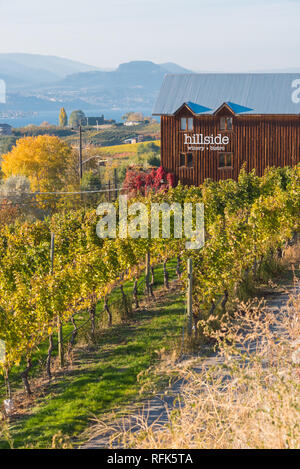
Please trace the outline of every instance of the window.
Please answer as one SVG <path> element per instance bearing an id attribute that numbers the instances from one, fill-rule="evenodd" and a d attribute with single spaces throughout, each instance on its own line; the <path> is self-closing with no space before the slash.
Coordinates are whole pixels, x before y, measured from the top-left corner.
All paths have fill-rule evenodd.
<path id="1" fill-rule="evenodd" d="M 233 166 L 233 157 L 232 153 L 221 153 L 219 156 L 219 164 L 218 168 L 221 169 L 225 169 L 232 168 Z"/>
<path id="2" fill-rule="evenodd" d="M 187 153 L 186 158 L 186 166 L 189 167 L 193 167 L 193 154 L 191 153 Z"/>
<path id="3" fill-rule="evenodd" d="M 233 128 L 233 118 L 231 117 L 221 117 L 220 120 L 220 130 L 232 130 Z"/>
<path id="4" fill-rule="evenodd" d="M 181 130 L 184 130 L 193 131 L 194 125 L 193 118 L 188 118 L 185 117 L 181 118 Z"/>
<path id="5" fill-rule="evenodd" d="M 193 166 L 193 154 L 191 153 L 180 153 L 180 157 L 179 166 L 182 167 L 187 167 L 192 168 Z"/>
<path id="6" fill-rule="evenodd" d="M 180 160 L 179 164 L 180 168 L 181 166 L 185 166 L 185 155 L 184 153 L 180 153 Z"/>
<path id="7" fill-rule="evenodd" d="M 187 126 L 189 131 L 192 131 L 194 127 L 193 118 L 188 118 L 187 121 Z"/>

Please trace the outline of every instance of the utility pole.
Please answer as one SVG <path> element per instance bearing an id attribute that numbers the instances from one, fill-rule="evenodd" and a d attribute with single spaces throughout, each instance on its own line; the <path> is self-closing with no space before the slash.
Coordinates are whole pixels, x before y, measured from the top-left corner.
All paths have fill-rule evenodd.
<path id="1" fill-rule="evenodd" d="M 54 258 L 55 240 L 55 235 L 52 231 L 51 234 L 51 246 L 50 250 L 51 268 L 51 275 L 53 275 L 54 269 Z"/>
<path id="2" fill-rule="evenodd" d="M 117 170 L 118 169 L 114 168 L 114 180 L 115 196 L 115 200 L 117 200 L 118 196 L 118 189 L 117 185 L 118 187 L 117 178 Z"/>
<path id="3" fill-rule="evenodd" d="M 187 292 L 187 305 L 188 325 L 188 334 L 190 338 L 192 335 L 193 316 L 192 299 L 193 279 L 193 266 L 192 259 L 188 257 L 187 264 L 188 283 Z"/>
<path id="4" fill-rule="evenodd" d="M 79 169 L 80 183 L 81 185 L 83 172 L 82 169 L 82 135 L 82 127 L 80 123 L 79 130 Z"/>

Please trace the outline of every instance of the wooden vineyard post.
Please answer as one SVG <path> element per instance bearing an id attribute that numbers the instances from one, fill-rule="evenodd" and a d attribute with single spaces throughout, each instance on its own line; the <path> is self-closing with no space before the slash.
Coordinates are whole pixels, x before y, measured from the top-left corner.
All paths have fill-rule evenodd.
<path id="1" fill-rule="evenodd" d="M 104 300 L 104 309 L 108 315 L 108 326 L 111 327 L 112 325 L 112 315 L 108 305 L 107 297 L 105 295 Z"/>
<path id="2" fill-rule="evenodd" d="M 110 203 L 111 199 L 111 183 L 109 179 L 108 184 L 108 200 Z"/>
<path id="3" fill-rule="evenodd" d="M 146 293 L 148 297 L 148 301 L 150 298 L 150 252 L 148 249 L 146 256 L 146 273 L 145 277 L 146 283 Z"/>
<path id="4" fill-rule="evenodd" d="M 135 308 L 137 309 L 139 308 L 138 291 L 138 280 L 136 279 L 135 278 L 133 292 L 133 296 L 135 303 Z"/>
<path id="5" fill-rule="evenodd" d="M 55 235 L 52 231 L 51 234 L 51 247 L 50 251 L 51 267 L 51 275 L 53 275 L 54 267 L 54 258 L 55 240 Z"/>
<path id="6" fill-rule="evenodd" d="M 190 338 L 192 335 L 193 313 L 192 304 L 192 299 L 193 279 L 193 266 L 192 259 L 188 257 L 187 266 L 188 281 L 187 292 L 187 305 L 188 325 L 188 334 Z"/>
<path id="7" fill-rule="evenodd" d="M 155 281 L 154 276 L 154 268 L 152 265 L 150 269 L 151 271 L 151 281 L 149 286 L 152 299 L 153 298 L 155 298 L 154 291 L 153 292 L 154 288 Z"/>
<path id="8" fill-rule="evenodd" d="M 114 182 L 115 196 L 115 200 L 117 200 L 118 196 L 118 189 L 117 174 L 117 170 L 118 169 L 114 168 Z"/>
<path id="9" fill-rule="evenodd" d="M 169 289 L 169 278 L 167 268 L 167 262 L 165 259 L 163 262 L 164 284 L 164 285 L 166 289 Z"/>
<path id="10" fill-rule="evenodd" d="M 60 319 L 58 315 L 58 325 L 57 323 L 58 331 L 58 352 L 59 362 L 61 369 L 64 365 L 64 356 L 63 341 L 63 337 L 62 324 Z"/>
<path id="11" fill-rule="evenodd" d="M 180 256 L 177 256 L 177 260 L 176 273 L 178 278 L 182 277 L 181 276 L 180 268 L 181 266 L 181 260 Z"/>
<path id="12" fill-rule="evenodd" d="M 7 399 L 11 400 L 12 396 L 10 381 L 9 375 L 9 371 L 8 367 L 5 367 L 4 374 L 4 378 L 6 390 Z"/>

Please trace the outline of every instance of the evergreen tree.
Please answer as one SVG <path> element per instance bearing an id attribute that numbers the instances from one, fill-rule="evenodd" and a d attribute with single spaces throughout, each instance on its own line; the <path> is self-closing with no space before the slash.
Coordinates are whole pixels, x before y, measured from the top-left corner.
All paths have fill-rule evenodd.
<path id="1" fill-rule="evenodd" d="M 68 119 L 67 114 L 65 110 L 65 108 L 61 108 L 59 118 L 59 123 L 60 127 L 66 127 L 68 123 Z"/>

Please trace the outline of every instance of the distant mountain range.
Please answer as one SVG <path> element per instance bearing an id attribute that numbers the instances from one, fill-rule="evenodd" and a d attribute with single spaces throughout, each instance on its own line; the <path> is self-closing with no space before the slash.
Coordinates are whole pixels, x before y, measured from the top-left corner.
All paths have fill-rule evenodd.
<path id="1" fill-rule="evenodd" d="M 60 57 L 29 54 L 0 54 L 0 79 L 5 80 L 7 87 L 7 104 L 0 104 L 0 111 L 54 111 L 63 106 L 69 109 L 99 109 L 99 112 L 108 114 L 108 111 L 139 111 L 150 114 L 164 77 L 168 73 L 194 73 L 172 62 L 158 64 L 148 61 L 134 61 L 122 64 L 115 70 L 109 71 Z M 300 70 L 293 68 L 279 71 L 282 72 L 296 72 Z"/>
<path id="2" fill-rule="evenodd" d="M 148 61 L 135 61 L 122 64 L 114 71 L 94 71 L 78 73 L 69 75 L 55 85 L 56 89 L 87 89 L 91 91 L 96 89 L 99 90 L 107 90 L 120 89 L 135 90 L 132 92 L 137 93 L 137 90 L 143 90 L 143 92 L 156 91 L 160 86 L 164 76 L 172 70 L 176 69 L 176 73 L 189 73 L 189 71 L 175 64 L 158 65 Z"/>
<path id="3" fill-rule="evenodd" d="M 59 57 L 53 56 L 47 56 L 31 54 L 13 53 L 2 54 L 0 56 L 0 78 L 6 80 L 8 88 L 13 88 L 16 86 L 32 86 L 38 84 L 40 85 L 46 83 L 46 84 L 56 82 L 70 74 L 82 72 L 86 72 L 98 69 L 96 68 L 82 63 Z"/>
<path id="4" fill-rule="evenodd" d="M 138 75 L 156 72 L 159 75 L 163 75 L 168 72 L 175 73 L 188 73 L 189 71 L 176 64 L 170 63 L 156 65 L 151 62 L 132 62 L 129 64 L 124 64 L 114 71 L 110 71 L 60 57 L 17 53 L 1 54 L 0 55 L 0 78 L 6 81 L 8 90 L 18 90 L 35 86 L 43 86 L 53 84 L 58 84 L 61 80 L 66 79 L 64 83 L 69 83 L 66 77 L 70 76 L 70 82 L 76 83 L 77 78 L 80 81 L 84 80 L 84 75 L 78 78 L 76 75 L 94 72 L 95 81 L 103 73 L 109 80 L 117 72 L 131 72 L 131 74 L 138 73 Z M 86 79 L 90 79 L 92 75 L 88 75 Z"/>
<path id="5" fill-rule="evenodd" d="M 108 71 L 59 57 L 27 54 L 0 54 L 0 79 L 5 80 L 7 87 L 7 104 L 0 104 L 0 111 L 27 111 L 55 110 L 65 105 L 68 109 L 80 108 L 84 109 L 97 108 L 102 112 L 119 109 L 123 111 L 137 110 L 147 113 L 151 112 L 153 104 L 161 85 L 165 73 L 190 73 L 190 71 L 173 63 L 158 64 L 148 61 L 137 61 L 121 64 L 116 70 Z"/>

